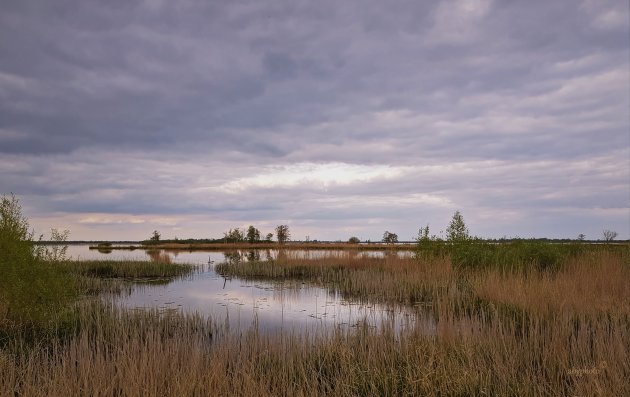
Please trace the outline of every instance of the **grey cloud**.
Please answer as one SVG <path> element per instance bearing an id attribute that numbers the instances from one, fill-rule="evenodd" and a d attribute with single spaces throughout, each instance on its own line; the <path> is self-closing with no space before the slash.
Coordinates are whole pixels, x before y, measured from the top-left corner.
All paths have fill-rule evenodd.
<path id="1" fill-rule="evenodd" d="M 457 1 L 427 2 L 395 1 L 386 6 L 381 2 L 209 2 L 192 0 L 172 2 L 113 2 L 69 1 L 50 3 L 31 1 L 6 2 L 0 15 L 0 157 L 0 185 L 7 190 L 22 192 L 50 211 L 151 214 L 205 214 L 241 220 L 298 219 L 305 221 L 338 218 L 351 223 L 363 217 L 405 219 L 404 211 L 360 204 L 356 197 L 407 196 L 432 193 L 481 214 L 495 206 L 498 211 L 535 213 L 562 209 L 627 208 L 628 166 L 615 174 L 606 163 L 627 164 L 629 141 L 628 6 L 615 1 L 481 1 L 474 4 L 488 6 L 477 11 Z M 206 195 L 188 188 L 204 189 L 257 173 L 267 165 L 308 163 L 413 166 L 423 171 L 403 178 L 331 187 L 325 193 L 312 186 L 251 190 L 237 196 L 209 191 Z M 316 199 L 323 197 L 345 197 L 358 203 L 356 208 L 334 208 Z M 416 216 L 437 219 L 453 209 L 405 209 Z M 460 173 L 421 167 L 467 164 Z M 593 224 L 597 215 L 584 215 L 584 224 Z M 592 168 L 572 169 L 583 162 Z M 546 162 L 556 169 L 537 168 Z"/>

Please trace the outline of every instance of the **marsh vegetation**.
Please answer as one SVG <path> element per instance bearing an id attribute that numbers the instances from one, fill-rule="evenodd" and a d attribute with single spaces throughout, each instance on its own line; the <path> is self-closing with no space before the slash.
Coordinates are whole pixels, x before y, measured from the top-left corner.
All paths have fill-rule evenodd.
<path id="1" fill-rule="evenodd" d="M 214 267 L 219 274 L 244 280 L 295 281 L 328 289 L 350 299 L 387 305 L 401 305 L 420 315 L 431 314 L 436 328 L 430 335 L 420 326 L 398 330 L 387 322 L 378 327 L 334 328 L 324 333 L 287 332 L 280 334 L 262 333 L 256 325 L 234 330 L 221 320 L 175 310 L 125 310 L 97 296 L 103 292 L 117 292 L 149 279 L 171 280 L 192 272 L 190 267 L 173 263 L 156 253 L 154 262 L 53 261 L 37 253 L 27 228 L 17 227 L 18 234 L 10 237 L 3 228 L 1 257 L 0 332 L 0 395 L 271 395 L 382 395 L 613 396 L 630 395 L 630 253 L 627 245 L 552 244 L 524 241 L 496 244 L 468 238 L 455 241 L 419 240 L 414 256 L 385 255 L 373 257 L 362 251 L 346 251 L 306 258 L 292 251 L 267 259 L 242 260 L 235 257 Z M 23 217 L 16 225 L 28 225 Z"/>

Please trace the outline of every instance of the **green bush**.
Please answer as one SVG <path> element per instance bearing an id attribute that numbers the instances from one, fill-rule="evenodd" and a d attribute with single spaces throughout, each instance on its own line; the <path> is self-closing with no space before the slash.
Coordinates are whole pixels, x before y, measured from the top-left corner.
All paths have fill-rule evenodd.
<path id="1" fill-rule="evenodd" d="M 544 271 L 555 271 L 568 259 L 584 250 L 583 246 L 579 244 L 558 244 L 533 240 L 516 240 L 508 242 L 489 242 L 478 239 L 470 239 L 468 240 L 454 243 L 448 247 L 454 266 L 461 268 L 476 268 L 493 267 L 508 270 L 517 270 L 534 269 Z"/>
<path id="2" fill-rule="evenodd" d="M 33 234 L 29 230 L 28 220 L 23 216 L 21 207 L 14 195 L 2 196 L 0 204 L 0 307 L 5 308 L 0 314 L 0 327 L 13 325 L 18 326 L 31 325 L 35 327 L 45 326 L 58 316 L 65 307 L 64 303 L 74 295 L 74 282 L 72 277 L 53 262 L 44 260 L 50 256 L 45 250 L 37 249 L 33 240 Z"/>

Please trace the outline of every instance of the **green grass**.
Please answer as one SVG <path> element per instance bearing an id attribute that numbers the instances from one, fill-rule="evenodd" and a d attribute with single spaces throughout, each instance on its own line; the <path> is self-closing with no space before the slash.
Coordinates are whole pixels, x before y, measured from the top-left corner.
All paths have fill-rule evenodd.
<path id="1" fill-rule="evenodd" d="M 102 278 L 117 278 L 138 280 L 145 279 L 153 279 L 160 278 L 171 279 L 189 274 L 193 269 L 190 265 L 148 261 L 127 261 L 105 260 L 94 260 L 90 261 L 67 261 L 62 265 L 66 270 L 74 274 L 78 274 L 86 276 Z"/>
<path id="2" fill-rule="evenodd" d="M 84 296 L 93 296 L 104 293 L 118 293 L 131 290 L 136 283 L 166 283 L 191 273 L 194 268 L 189 265 L 143 261 L 77 261 L 51 262 L 32 259 L 26 263 L 12 263 L 11 267 L 5 263 L 4 268 L 5 272 L 0 282 L 0 347 L 12 343 L 16 338 L 26 345 L 32 345 L 62 335 L 68 334 L 68 324 L 74 321 L 73 317 L 76 313 L 73 308 L 78 299 Z"/>

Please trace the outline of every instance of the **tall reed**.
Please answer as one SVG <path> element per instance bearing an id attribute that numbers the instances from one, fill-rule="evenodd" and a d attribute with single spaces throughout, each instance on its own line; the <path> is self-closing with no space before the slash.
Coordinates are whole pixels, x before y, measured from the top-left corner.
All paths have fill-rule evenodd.
<path id="1" fill-rule="evenodd" d="M 170 311 L 125 311 L 111 305 L 78 303 L 61 332 L 52 332 L 49 338 L 34 346 L 24 347 L 18 333 L 0 352 L 0 396 L 29 395 L 100 395 L 133 396 L 142 395 L 349 396 L 364 395 L 495 396 L 630 396 L 630 295 L 630 266 L 627 251 L 598 249 L 563 256 L 556 267 L 491 266 L 465 267 L 454 265 L 449 254 L 416 259 L 391 256 L 376 258 L 349 252 L 328 257 L 302 258 L 290 254 L 272 261 L 233 261 L 216 267 L 223 275 L 274 280 L 296 279 L 325 285 L 359 299 L 429 306 L 435 322 L 433 331 L 419 325 L 399 332 L 391 323 L 375 328 L 338 329 L 328 333 L 267 335 L 255 328 L 233 329 L 203 317 Z"/>

